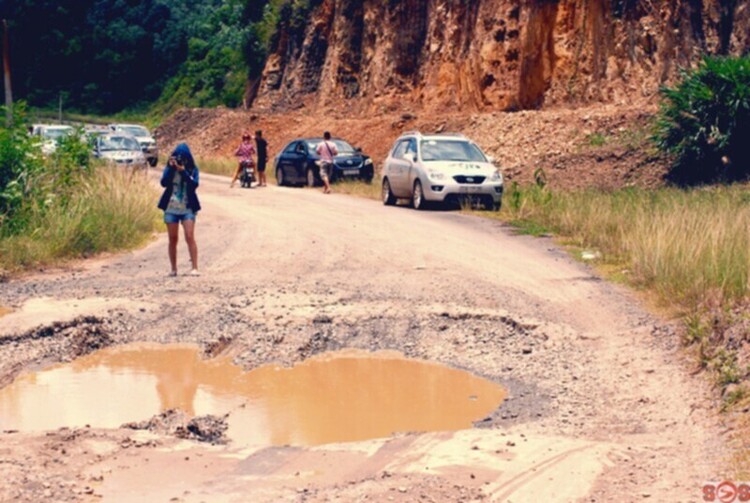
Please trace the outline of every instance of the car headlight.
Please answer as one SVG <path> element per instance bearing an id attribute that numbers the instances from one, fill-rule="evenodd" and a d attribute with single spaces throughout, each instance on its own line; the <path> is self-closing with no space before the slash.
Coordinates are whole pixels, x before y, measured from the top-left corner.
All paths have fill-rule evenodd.
<path id="1" fill-rule="evenodd" d="M 443 172 L 437 171 L 429 171 L 428 173 L 428 177 L 433 180 L 443 180 L 445 179 L 445 175 Z"/>
<path id="2" fill-rule="evenodd" d="M 494 172 L 491 177 L 490 180 L 494 182 L 503 182 L 503 178 L 502 173 L 498 170 Z"/>
<path id="3" fill-rule="evenodd" d="M 364 162 L 365 167 L 366 166 L 374 164 L 371 158 L 367 158 Z"/>

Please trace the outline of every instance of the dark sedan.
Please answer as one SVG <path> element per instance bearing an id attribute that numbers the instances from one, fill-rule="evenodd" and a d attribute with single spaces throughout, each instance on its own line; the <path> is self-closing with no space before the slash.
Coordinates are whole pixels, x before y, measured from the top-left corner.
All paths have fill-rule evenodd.
<path id="1" fill-rule="evenodd" d="M 319 169 L 315 163 L 319 158 L 315 151 L 317 145 L 323 142 L 322 138 L 307 138 L 294 140 L 287 145 L 275 159 L 275 173 L 278 185 L 302 185 L 315 186 L 322 183 L 319 176 Z M 373 160 L 341 139 L 333 139 L 339 153 L 334 159 L 331 177 L 332 182 L 343 179 L 358 179 L 370 183 L 374 175 Z"/>

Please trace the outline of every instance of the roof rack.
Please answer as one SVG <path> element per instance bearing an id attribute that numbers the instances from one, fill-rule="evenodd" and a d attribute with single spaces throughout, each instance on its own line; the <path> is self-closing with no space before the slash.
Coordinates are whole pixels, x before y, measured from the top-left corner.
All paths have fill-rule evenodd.
<path id="1" fill-rule="evenodd" d="M 440 132 L 442 133 L 437 133 L 431 136 L 444 136 L 457 137 L 466 138 L 465 134 L 457 132 Z"/>

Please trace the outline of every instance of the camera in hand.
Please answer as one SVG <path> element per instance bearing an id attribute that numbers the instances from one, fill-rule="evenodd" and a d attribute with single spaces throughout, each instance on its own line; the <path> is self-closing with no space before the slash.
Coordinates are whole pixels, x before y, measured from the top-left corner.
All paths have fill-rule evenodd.
<path id="1" fill-rule="evenodd" d="M 171 164 L 175 165 L 184 166 L 186 165 L 186 159 L 184 156 L 177 154 L 179 155 L 173 156 L 170 158 Z"/>

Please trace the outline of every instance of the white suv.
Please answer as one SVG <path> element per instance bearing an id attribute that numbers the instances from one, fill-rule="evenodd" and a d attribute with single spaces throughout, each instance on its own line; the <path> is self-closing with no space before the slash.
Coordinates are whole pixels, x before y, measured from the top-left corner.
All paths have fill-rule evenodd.
<path id="1" fill-rule="evenodd" d="M 423 135 L 417 131 L 404 134 L 397 140 L 385 162 L 383 170 L 382 201 L 387 205 L 395 204 L 398 199 L 410 199 L 414 208 L 422 210 L 427 202 L 458 202 L 471 199 L 480 201 L 485 209 L 500 210 L 503 191 L 503 177 L 499 170 L 476 144 L 463 135 L 454 134 Z"/>

